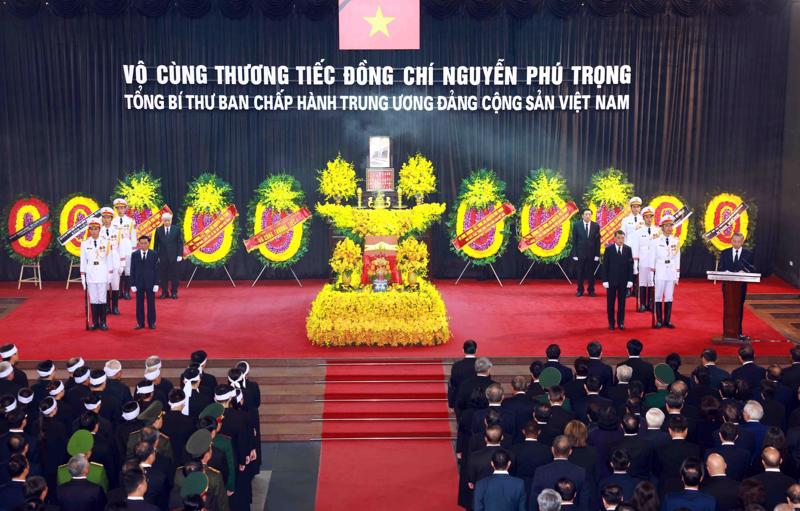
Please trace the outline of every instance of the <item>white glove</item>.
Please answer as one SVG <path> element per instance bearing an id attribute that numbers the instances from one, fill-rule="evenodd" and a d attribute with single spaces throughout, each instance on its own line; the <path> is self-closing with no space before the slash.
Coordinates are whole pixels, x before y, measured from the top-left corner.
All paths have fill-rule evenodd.
<path id="1" fill-rule="evenodd" d="M 571 258 L 575 261 L 578 261 L 578 257 L 573 256 L 575 257 Z"/>
<path id="2" fill-rule="evenodd" d="M 630 289 L 633 287 L 633 282 L 629 281 L 628 281 L 626 285 L 627 288 Z"/>
<path id="3" fill-rule="evenodd" d="M 675 279 L 674 284 L 677 286 L 679 282 L 679 279 Z"/>
<path id="4" fill-rule="evenodd" d="M 634 274 L 638 274 L 639 272 L 639 262 L 638 260 L 634 260 Z"/>
<path id="5" fill-rule="evenodd" d="M 177 256 L 177 262 L 181 262 L 183 260 L 182 256 Z"/>
<path id="6" fill-rule="evenodd" d="M 158 285 L 154 285 L 153 288 L 153 292 L 156 293 L 158 292 L 159 287 Z"/>
<path id="7" fill-rule="evenodd" d="M 130 290 L 135 293 L 137 292 L 137 287 L 135 286 L 131 286 Z"/>
<path id="8" fill-rule="evenodd" d="M 598 262 L 599 261 L 599 257 L 597 256 L 595 256 L 594 259 L 595 262 Z"/>
<path id="9" fill-rule="evenodd" d="M 82 273 L 81 276 L 81 281 L 83 289 L 84 290 L 86 290 L 86 279 L 85 274 Z"/>
<path id="10" fill-rule="evenodd" d="M 603 282 L 602 284 L 603 288 L 608 289 L 609 287 L 609 283 L 607 282 Z"/>

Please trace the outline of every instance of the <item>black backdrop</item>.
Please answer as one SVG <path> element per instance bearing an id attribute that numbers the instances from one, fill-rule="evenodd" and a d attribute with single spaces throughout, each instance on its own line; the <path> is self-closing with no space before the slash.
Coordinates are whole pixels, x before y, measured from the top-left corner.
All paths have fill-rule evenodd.
<path id="1" fill-rule="evenodd" d="M 718 189 L 745 190 L 758 202 L 757 264 L 769 272 L 777 238 L 775 223 L 780 178 L 788 37 L 788 16 L 749 9 L 735 17 L 709 10 L 692 17 L 679 16 L 675 9 L 644 19 L 629 12 L 607 17 L 581 8 L 566 20 L 546 12 L 519 19 L 502 12 L 483 20 L 462 13 L 443 19 L 423 15 L 420 52 L 338 52 L 336 15 L 310 16 L 292 10 L 285 19 L 273 20 L 254 12 L 233 20 L 215 10 L 195 20 L 171 9 L 160 17 L 145 17 L 130 7 L 115 18 L 85 12 L 74 17 L 53 15 L 52 6 L 24 19 L 0 8 L 0 200 L 4 206 L 18 193 L 37 193 L 55 205 L 66 194 L 82 190 L 106 202 L 119 176 L 142 167 L 161 177 L 167 202 L 175 207 L 182 200 L 186 183 L 205 170 L 214 171 L 232 183 L 242 213 L 254 188 L 269 171 L 287 171 L 299 177 L 312 204 L 317 201 L 315 170 L 339 152 L 364 169 L 369 134 L 392 135 L 394 167 L 418 149 L 436 164 L 441 191 L 438 198 L 452 205 L 460 181 L 472 168 L 492 167 L 507 181 L 509 198 L 519 200 L 524 176 L 535 167 L 561 168 L 576 199 L 582 195 L 593 171 L 610 166 L 626 170 L 638 194 L 646 198 L 663 191 L 679 192 L 699 214 L 708 193 Z M 145 63 L 310 65 L 321 58 L 337 66 L 354 65 L 366 57 L 372 65 L 492 65 L 499 58 L 518 66 L 560 63 L 567 65 L 631 64 L 634 72 L 629 112 L 472 113 L 142 112 L 124 110 L 122 64 Z M 330 250 L 327 225 L 314 218 L 310 251 L 295 269 L 302 276 L 327 276 Z M 441 224 L 433 229 L 432 259 L 435 276 L 454 277 L 464 264 L 449 251 L 446 231 Z M 684 273 L 698 274 L 713 266 L 713 258 L 699 242 L 684 255 Z M 501 276 L 521 276 L 529 262 L 511 246 L 496 266 Z M 253 278 L 261 267 L 241 249 L 227 265 L 236 278 Z M 55 251 L 44 259 L 44 278 L 65 278 L 67 261 Z M 0 256 L 0 278 L 15 278 L 19 267 L 5 255 Z M 552 267 L 536 274 L 553 276 Z M 478 269 L 466 275 L 486 275 Z"/>

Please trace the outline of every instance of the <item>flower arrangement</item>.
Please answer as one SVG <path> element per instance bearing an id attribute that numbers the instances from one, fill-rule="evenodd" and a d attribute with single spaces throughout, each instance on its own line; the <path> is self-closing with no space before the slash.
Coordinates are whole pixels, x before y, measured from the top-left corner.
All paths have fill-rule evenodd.
<path id="1" fill-rule="evenodd" d="M 711 252 L 718 256 L 721 251 L 732 246 L 731 241 L 733 234 L 739 232 L 745 236 L 745 245 L 751 247 L 753 242 L 752 235 L 755 229 L 757 210 L 755 202 L 746 198 L 743 193 L 719 192 L 710 197 L 707 202 L 703 216 L 699 221 L 701 230 L 705 233 L 711 230 L 729 217 L 736 208 L 744 202 L 749 207 L 731 224 L 715 237 L 705 242 Z"/>
<path id="2" fill-rule="evenodd" d="M 601 253 L 605 252 L 605 247 L 612 242 L 614 233 L 621 225 L 623 218 L 628 214 L 628 202 L 633 195 L 634 191 L 633 185 L 628 181 L 624 172 L 614 168 L 608 168 L 597 172 L 592 176 L 590 184 L 584 196 L 584 200 L 588 208 L 593 212 L 594 220 L 599 224 L 601 231 Z"/>
<path id="3" fill-rule="evenodd" d="M 248 221 L 247 232 L 254 236 L 271 225 L 301 208 L 305 197 L 299 181 L 289 174 L 276 174 L 268 177 L 255 189 L 254 196 L 248 206 Z M 258 247 L 257 257 L 264 265 L 275 268 L 285 268 L 293 265 L 307 252 L 310 233 L 310 221 L 305 221 L 293 226 L 290 231 Z"/>
<path id="4" fill-rule="evenodd" d="M 7 207 L 3 215 L 6 220 L 4 234 L 4 238 L 9 256 L 21 264 L 32 264 L 50 250 L 53 237 L 52 227 L 53 223 L 47 203 L 42 199 L 34 195 L 21 195 Z M 45 217 L 49 217 L 43 224 L 32 229 L 24 235 L 10 242 L 10 236 L 18 233 L 33 223 Z"/>
<path id="5" fill-rule="evenodd" d="M 335 227 L 350 237 L 361 239 L 368 235 L 394 235 L 402 237 L 423 233 L 444 213 L 446 205 L 442 203 L 426 203 L 402 210 L 376 209 L 359 209 L 351 206 L 328 203 L 315 205 L 317 213 L 324 217 Z"/>
<path id="6" fill-rule="evenodd" d="M 681 197 L 676 194 L 665 193 L 663 194 L 658 194 L 649 201 L 648 205 L 654 209 L 654 214 L 653 225 L 658 226 L 662 217 L 667 214 L 673 215 L 685 206 L 686 202 Z M 695 236 L 695 230 L 693 219 L 688 219 L 683 222 L 674 230 L 673 235 L 678 237 L 679 241 L 679 248 L 688 247 L 693 243 Z"/>
<path id="7" fill-rule="evenodd" d="M 61 235 L 65 233 L 77 223 L 100 209 L 99 204 L 92 198 L 84 194 L 76 193 L 65 197 L 60 203 L 57 209 L 59 211 L 58 226 L 58 234 Z M 59 249 L 67 258 L 80 258 L 80 249 L 81 243 L 88 233 L 85 232 L 73 238 L 73 239 L 64 245 L 58 244 Z"/>
<path id="8" fill-rule="evenodd" d="M 397 263 L 398 269 L 403 276 L 403 280 L 410 285 L 414 286 L 416 277 L 423 278 L 427 277 L 429 259 L 427 245 L 413 237 L 409 237 L 399 243 L 397 250 Z"/>
<path id="9" fill-rule="evenodd" d="M 329 263 L 332 269 L 337 276 L 337 284 L 346 287 L 351 287 L 353 282 L 353 274 L 358 271 L 362 263 L 362 248 L 350 238 L 344 238 L 337 243 L 335 247 Z"/>
<path id="10" fill-rule="evenodd" d="M 355 346 L 359 345 L 380 346 L 430 346 L 446 343 L 450 337 L 446 307 L 440 295 L 433 285 L 426 281 L 420 281 L 418 290 L 402 291 L 391 289 L 385 292 L 373 292 L 369 286 L 358 292 L 337 290 L 333 285 L 326 285 L 312 303 L 306 325 L 308 338 L 313 344 L 321 346 Z"/>
<path id="11" fill-rule="evenodd" d="M 436 179 L 434 166 L 430 160 L 419 153 L 409 157 L 407 161 L 402 165 L 399 171 L 399 175 L 398 188 L 402 190 L 404 195 L 408 197 L 415 197 L 418 204 L 422 203 L 424 195 L 435 192 L 436 188 Z"/>
<path id="12" fill-rule="evenodd" d="M 189 241 L 210 224 L 218 214 L 233 203 L 233 192 L 230 185 L 213 173 L 205 172 L 190 183 L 184 199 L 183 232 L 185 242 Z M 187 257 L 194 264 L 207 268 L 214 268 L 223 266 L 234 253 L 238 247 L 235 242 L 239 233 L 238 218 L 234 218 L 216 238 Z"/>
<path id="13" fill-rule="evenodd" d="M 571 199 L 566 183 L 566 179 L 558 171 L 541 167 L 525 179 L 522 202 L 517 232 L 519 240 L 523 238 L 554 216 L 560 213 Z M 571 240 L 572 224 L 570 215 L 565 218 L 555 230 L 527 248 L 523 253 L 532 260 L 544 264 L 554 263 L 568 255 L 571 249 Z"/>
<path id="14" fill-rule="evenodd" d="M 340 153 L 334 160 L 328 161 L 325 168 L 318 171 L 319 192 L 328 200 L 333 200 L 337 203 L 355 196 L 358 182 L 354 165 L 350 162 L 343 159 Z"/>
<path id="15" fill-rule="evenodd" d="M 128 174 L 118 182 L 111 197 L 110 202 L 119 197 L 125 198 L 128 205 L 127 216 L 131 217 L 137 226 L 150 217 L 156 214 L 165 202 L 161 190 L 161 180 L 146 171 L 142 170 Z M 151 240 L 151 247 L 154 246 L 154 240 Z"/>
<path id="16" fill-rule="evenodd" d="M 448 222 L 448 228 L 453 238 L 457 237 L 494 210 L 501 207 L 506 200 L 504 193 L 506 184 L 497 177 L 494 171 L 489 169 L 480 169 L 472 173 L 461 183 L 460 192 L 457 198 L 455 207 L 451 212 Z M 471 243 L 458 250 L 451 244 L 451 248 L 459 257 L 476 265 L 485 265 L 493 263 L 504 252 L 510 233 L 511 218 L 505 218 L 496 224 L 487 232 Z"/>

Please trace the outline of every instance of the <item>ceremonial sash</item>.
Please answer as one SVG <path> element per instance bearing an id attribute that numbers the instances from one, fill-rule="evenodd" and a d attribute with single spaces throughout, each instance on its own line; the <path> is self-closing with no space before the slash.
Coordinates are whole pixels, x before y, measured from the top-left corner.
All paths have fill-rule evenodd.
<path id="1" fill-rule="evenodd" d="M 310 217 L 312 213 L 304 207 L 268 226 L 263 230 L 243 242 L 248 253 L 251 252 L 261 245 L 269 242 L 285 234 L 297 225 L 301 223 Z"/>
<path id="2" fill-rule="evenodd" d="M 57 239 L 61 245 L 65 245 L 78 235 L 83 233 L 87 229 L 89 220 L 93 218 L 100 218 L 100 211 L 99 209 L 75 224 Z"/>
<path id="3" fill-rule="evenodd" d="M 137 231 L 137 236 L 148 236 L 160 226 L 163 222 L 163 215 L 166 213 L 172 213 L 171 209 L 166 205 L 165 205 L 154 214 L 143 221 L 136 227 Z"/>
<path id="4" fill-rule="evenodd" d="M 572 200 L 566 203 L 564 208 L 560 208 L 555 214 L 535 228 L 521 239 L 518 244 L 519 251 L 523 252 L 533 245 L 541 241 L 551 234 L 565 222 L 571 218 L 578 210 L 577 206 Z M 520 220 L 525 222 L 525 219 Z"/>
<path id="5" fill-rule="evenodd" d="M 748 209 L 747 204 L 741 203 L 731 214 L 730 216 L 712 229 L 704 234 L 703 237 L 705 241 L 709 241 L 717 236 L 726 228 L 731 224 L 737 220 L 741 214 Z"/>
<path id="6" fill-rule="evenodd" d="M 494 210 L 452 240 L 452 243 L 457 250 L 461 250 L 465 246 L 476 240 L 489 231 L 493 226 L 514 213 L 515 209 L 513 205 L 509 203 L 504 203 L 501 207 Z"/>
<path id="7" fill-rule="evenodd" d="M 11 234 L 7 239 L 9 243 L 11 243 L 25 236 L 33 231 L 37 228 L 41 226 L 49 220 L 49 214 L 47 214 L 34 221 L 27 225 L 15 233 Z"/>
<path id="8" fill-rule="evenodd" d="M 611 242 L 614 236 L 614 233 L 619 230 L 624 219 L 630 212 L 630 207 L 626 206 L 622 211 L 607 223 L 601 227 L 600 233 L 601 245 L 605 245 Z"/>
<path id="9" fill-rule="evenodd" d="M 231 204 L 225 209 L 221 211 L 218 215 L 214 216 L 212 222 L 195 235 L 191 240 L 184 244 L 183 257 L 186 257 L 194 252 L 203 248 L 217 238 L 223 231 L 238 215 L 238 213 L 235 205 Z"/>
<path id="10" fill-rule="evenodd" d="M 688 207 L 684 206 L 673 215 L 675 220 L 673 225 L 675 229 L 676 228 L 686 221 L 694 212 L 688 209 Z"/>

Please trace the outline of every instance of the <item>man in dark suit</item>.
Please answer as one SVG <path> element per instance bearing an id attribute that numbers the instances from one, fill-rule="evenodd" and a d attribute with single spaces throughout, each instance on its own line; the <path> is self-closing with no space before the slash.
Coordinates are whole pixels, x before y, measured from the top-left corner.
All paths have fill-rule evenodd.
<path id="1" fill-rule="evenodd" d="M 587 346 L 587 352 L 589 360 L 588 375 L 595 376 L 599 379 L 605 390 L 608 390 L 613 384 L 613 373 L 612 368 L 601 360 L 602 356 L 602 344 L 598 341 L 591 341 Z"/>
<path id="2" fill-rule="evenodd" d="M 717 505 L 717 510 L 721 511 L 736 508 L 737 498 L 738 481 L 726 475 L 726 463 L 722 456 L 718 454 L 710 454 L 706 461 L 707 474 L 702 483 L 700 489 L 702 492 L 715 498 Z"/>
<path id="3" fill-rule="evenodd" d="M 755 356 L 753 347 L 749 344 L 743 344 L 738 351 L 738 356 L 741 366 L 732 371 L 731 376 L 732 380 L 743 379 L 749 384 L 750 389 L 758 389 L 761 381 L 766 377 L 766 369 L 755 364 L 754 360 Z"/>
<path id="4" fill-rule="evenodd" d="M 135 511 L 159 511 L 159 507 L 145 501 L 145 497 L 148 487 L 148 481 L 142 469 L 133 469 L 125 472 L 122 476 L 122 483 L 127 495 L 127 509 Z"/>
<path id="5" fill-rule="evenodd" d="M 568 460 L 572 452 L 570 441 L 566 436 L 562 435 L 555 438 L 552 445 L 553 461 L 538 468 L 535 473 L 531 484 L 529 510 L 538 511 L 538 504 L 535 499 L 543 489 L 552 489 L 559 479 L 566 478 L 573 482 L 577 492 L 580 509 L 588 509 L 588 504 L 590 500 L 590 483 L 586 478 L 586 470 Z"/>
<path id="6" fill-rule="evenodd" d="M 526 494 L 523 480 L 509 475 L 509 469 L 511 465 L 511 459 L 507 451 L 500 449 L 492 453 L 491 464 L 493 474 L 476 482 L 474 496 L 474 511 L 526 511 Z"/>
<path id="7" fill-rule="evenodd" d="M 695 458 L 689 458 L 683 462 L 680 469 L 681 477 L 683 484 L 683 490 L 670 493 L 666 495 L 662 504 L 662 511 L 674 511 L 682 508 L 689 509 L 693 511 L 716 511 L 717 507 L 716 500 L 711 496 L 704 493 L 699 490 L 700 484 L 703 477 L 703 467 L 701 461 Z"/>
<path id="8" fill-rule="evenodd" d="M 586 394 L 585 387 L 586 380 L 589 375 L 589 360 L 585 357 L 577 357 L 574 362 L 575 378 L 571 381 L 562 385 L 565 394 L 572 405 L 585 398 Z"/>
<path id="9" fill-rule="evenodd" d="M 753 261 L 753 253 L 748 249 L 743 247 L 744 239 L 744 235 L 738 232 L 733 234 L 731 241 L 732 248 L 721 250 L 718 270 L 730 272 L 743 272 L 754 273 L 756 270 Z M 739 338 L 742 340 L 749 340 L 749 337 L 742 335 L 742 322 L 744 306 L 747 290 L 747 283 L 734 283 L 729 283 L 741 286 L 741 300 L 739 304 Z M 726 291 L 723 286 L 723 293 Z"/>
<path id="10" fill-rule="evenodd" d="M 544 368 L 552 367 L 558 370 L 561 374 L 560 384 L 565 384 L 573 380 L 572 372 L 570 368 L 560 363 L 561 348 L 556 344 L 550 344 L 546 349 L 546 354 L 547 360 L 544 365 Z"/>
<path id="11" fill-rule="evenodd" d="M 577 296 L 582 296 L 584 292 L 584 280 L 588 280 L 588 292 L 589 296 L 595 296 L 594 285 L 594 273 L 596 268 L 596 264 L 600 259 L 600 225 L 591 220 L 592 214 L 591 210 L 587 209 L 582 212 L 582 220 L 573 226 L 572 247 L 572 257 L 575 262 L 577 270 Z"/>
<path id="12" fill-rule="evenodd" d="M 513 412 L 507 409 L 502 407 L 504 393 L 502 385 L 498 383 L 495 383 L 486 388 L 485 394 L 488 402 L 488 407 L 477 411 L 473 414 L 472 423 L 472 433 L 482 433 L 485 428 L 485 419 L 487 414 L 491 409 L 496 411 L 500 414 L 502 429 L 509 437 L 516 427 L 516 418 Z"/>
<path id="13" fill-rule="evenodd" d="M 781 373 L 781 381 L 794 392 L 800 385 L 800 346 L 795 345 L 790 349 L 791 365 L 788 367 L 783 369 Z"/>
<path id="14" fill-rule="evenodd" d="M 607 247 L 603 256 L 602 273 L 603 286 L 607 291 L 607 314 L 610 331 L 615 329 L 615 301 L 616 303 L 616 323 L 620 330 L 624 330 L 625 308 L 625 301 L 628 291 L 633 285 L 633 257 L 631 248 L 624 244 L 626 234 L 619 229 L 615 234 L 615 242 Z"/>
<path id="15" fill-rule="evenodd" d="M 490 376 L 490 372 L 492 365 L 491 361 L 485 357 L 481 357 L 476 360 L 475 364 L 476 376 L 464 381 L 459 387 L 455 402 L 455 412 L 456 416 L 460 421 L 460 416 L 463 411 L 471 407 L 471 400 L 474 393 L 479 394 L 483 394 L 488 386 L 495 383 Z"/>
<path id="16" fill-rule="evenodd" d="M 29 474 L 30 466 L 27 460 L 23 454 L 12 454 L 6 463 L 8 474 L 11 480 L 0 486 L 0 507 L 10 509 L 12 509 L 23 504 L 25 500 L 25 481 Z"/>
<path id="17" fill-rule="evenodd" d="M 527 422 L 532 419 L 535 403 L 525 392 L 528 380 L 526 376 L 518 375 L 512 378 L 512 387 L 513 395 L 503 400 L 501 405 L 502 409 L 511 413 L 514 417 L 514 421 L 513 438 L 515 443 L 523 440 L 523 430 Z M 513 433 L 508 431 L 507 434 Z"/>
<path id="18" fill-rule="evenodd" d="M 762 444 L 767 431 L 769 428 L 760 422 L 763 417 L 763 408 L 760 403 L 751 400 L 746 403 L 742 412 L 743 422 L 740 426 L 740 430 L 752 433 L 754 440 L 754 451 L 753 458 L 755 459 Z"/>
<path id="19" fill-rule="evenodd" d="M 558 434 L 563 433 L 565 427 L 571 420 L 575 419 L 575 414 L 564 407 L 565 397 L 565 391 L 561 386 L 557 385 L 547 389 L 548 400 L 550 407 L 550 415 L 548 422 L 551 429 Z"/>
<path id="20" fill-rule="evenodd" d="M 477 343 L 473 340 L 466 340 L 463 345 L 464 358 L 453 363 L 448 382 L 448 408 L 455 409 L 455 400 L 458 393 L 458 389 L 462 382 L 472 378 L 476 375 L 475 370 L 475 364 L 477 348 Z"/>
<path id="21" fill-rule="evenodd" d="M 182 260 L 183 250 L 183 237 L 179 227 L 172 226 L 172 214 L 167 213 L 162 216 L 163 221 L 163 225 L 156 230 L 154 248 L 158 255 L 162 291 L 161 298 L 166 298 L 170 297 L 168 290 L 168 284 L 171 283 L 171 298 L 177 299 L 177 292 L 179 284 L 179 264 Z"/>
<path id="22" fill-rule="evenodd" d="M 587 378 L 585 386 L 586 393 L 586 397 L 572 406 L 578 419 L 584 422 L 589 422 L 588 416 L 590 409 L 601 410 L 607 407 L 615 407 L 612 401 L 600 395 L 602 387 L 598 379 L 594 375 Z"/>
<path id="23" fill-rule="evenodd" d="M 654 379 L 654 370 L 652 364 L 641 359 L 640 357 L 643 349 L 643 345 L 641 341 L 637 339 L 630 339 L 625 346 L 630 357 L 617 365 L 626 365 L 631 367 L 633 371 L 631 381 L 640 381 L 644 386 L 645 392 L 654 392 L 656 389 Z"/>
<path id="24" fill-rule="evenodd" d="M 57 491 L 57 500 L 62 511 L 102 511 L 106 503 L 105 492 L 101 486 L 87 480 L 87 476 L 89 472 L 89 462 L 85 455 L 79 454 L 72 457 L 68 463 L 67 468 L 71 477 L 69 482 L 59 485 Z"/>
<path id="25" fill-rule="evenodd" d="M 681 487 L 681 469 L 684 460 L 690 457 L 701 458 L 702 450 L 699 446 L 686 440 L 688 432 L 688 424 L 686 418 L 679 414 L 670 418 L 668 429 L 671 439 L 669 443 L 661 448 L 657 449 L 654 464 L 654 474 L 659 478 L 659 488 L 662 495 L 670 491 L 678 491 Z"/>
<path id="26" fill-rule="evenodd" d="M 777 504 L 786 502 L 786 490 L 796 482 L 793 478 L 781 472 L 780 468 L 782 461 L 780 452 L 773 447 L 765 447 L 761 454 L 761 461 L 764 468 L 764 472 L 750 478 L 761 483 L 766 490 L 767 499 L 765 505 L 765 509 L 773 509 Z"/>
<path id="27" fill-rule="evenodd" d="M 737 438 L 738 425 L 727 422 L 721 425 L 718 433 L 721 445 L 711 448 L 706 453 L 707 458 L 716 455 L 722 458 L 726 468 L 725 473 L 731 478 L 737 481 L 741 481 L 747 473 L 750 467 L 751 459 L 751 455 L 749 451 L 740 447 L 737 447 L 735 443 Z"/>
<path id="28" fill-rule="evenodd" d="M 652 443 L 642 438 L 639 434 L 639 418 L 630 414 L 626 414 L 622 420 L 623 434 L 625 435 L 616 444 L 612 446 L 612 450 L 623 450 L 626 454 L 629 464 L 627 470 L 633 477 L 642 478 L 649 478 L 654 447 Z"/>
<path id="29" fill-rule="evenodd" d="M 602 479 L 598 484 L 597 489 L 602 492 L 603 488 L 614 485 L 620 486 L 623 496 L 625 502 L 631 501 L 636 485 L 642 480 L 629 474 L 630 459 L 626 450 L 622 449 L 617 449 L 612 452 L 609 460 L 612 470 L 612 474 Z"/>
<path id="30" fill-rule="evenodd" d="M 503 435 L 502 427 L 498 425 L 494 425 L 487 428 L 485 432 L 485 446 L 471 453 L 462 474 L 465 485 L 460 484 L 459 500 L 459 504 L 470 510 L 470 504 L 474 502 L 474 492 L 477 482 L 484 478 L 492 475 L 493 471 L 491 464 L 491 460 L 494 453 L 498 450 L 503 449 L 501 442 Z"/>
<path id="31" fill-rule="evenodd" d="M 155 294 L 158 290 L 158 284 L 159 278 L 157 261 L 158 257 L 157 253 L 149 249 L 150 237 L 142 235 L 138 240 L 138 249 L 131 254 L 131 290 L 136 293 L 136 310 L 137 324 L 135 329 L 144 329 L 145 317 L 145 300 L 147 303 L 147 318 L 148 328 L 155 329 L 156 315 Z"/>
<path id="32" fill-rule="evenodd" d="M 525 426 L 524 431 L 524 441 L 514 445 L 511 448 L 511 452 L 515 460 L 515 464 L 511 468 L 511 474 L 522 479 L 526 485 L 526 494 L 530 489 L 530 484 L 538 467 L 548 464 L 553 460 L 551 448 L 548 446 L 538 441 L 540 431 L 540 427 L 535 420 L 529 420 Z"/>

